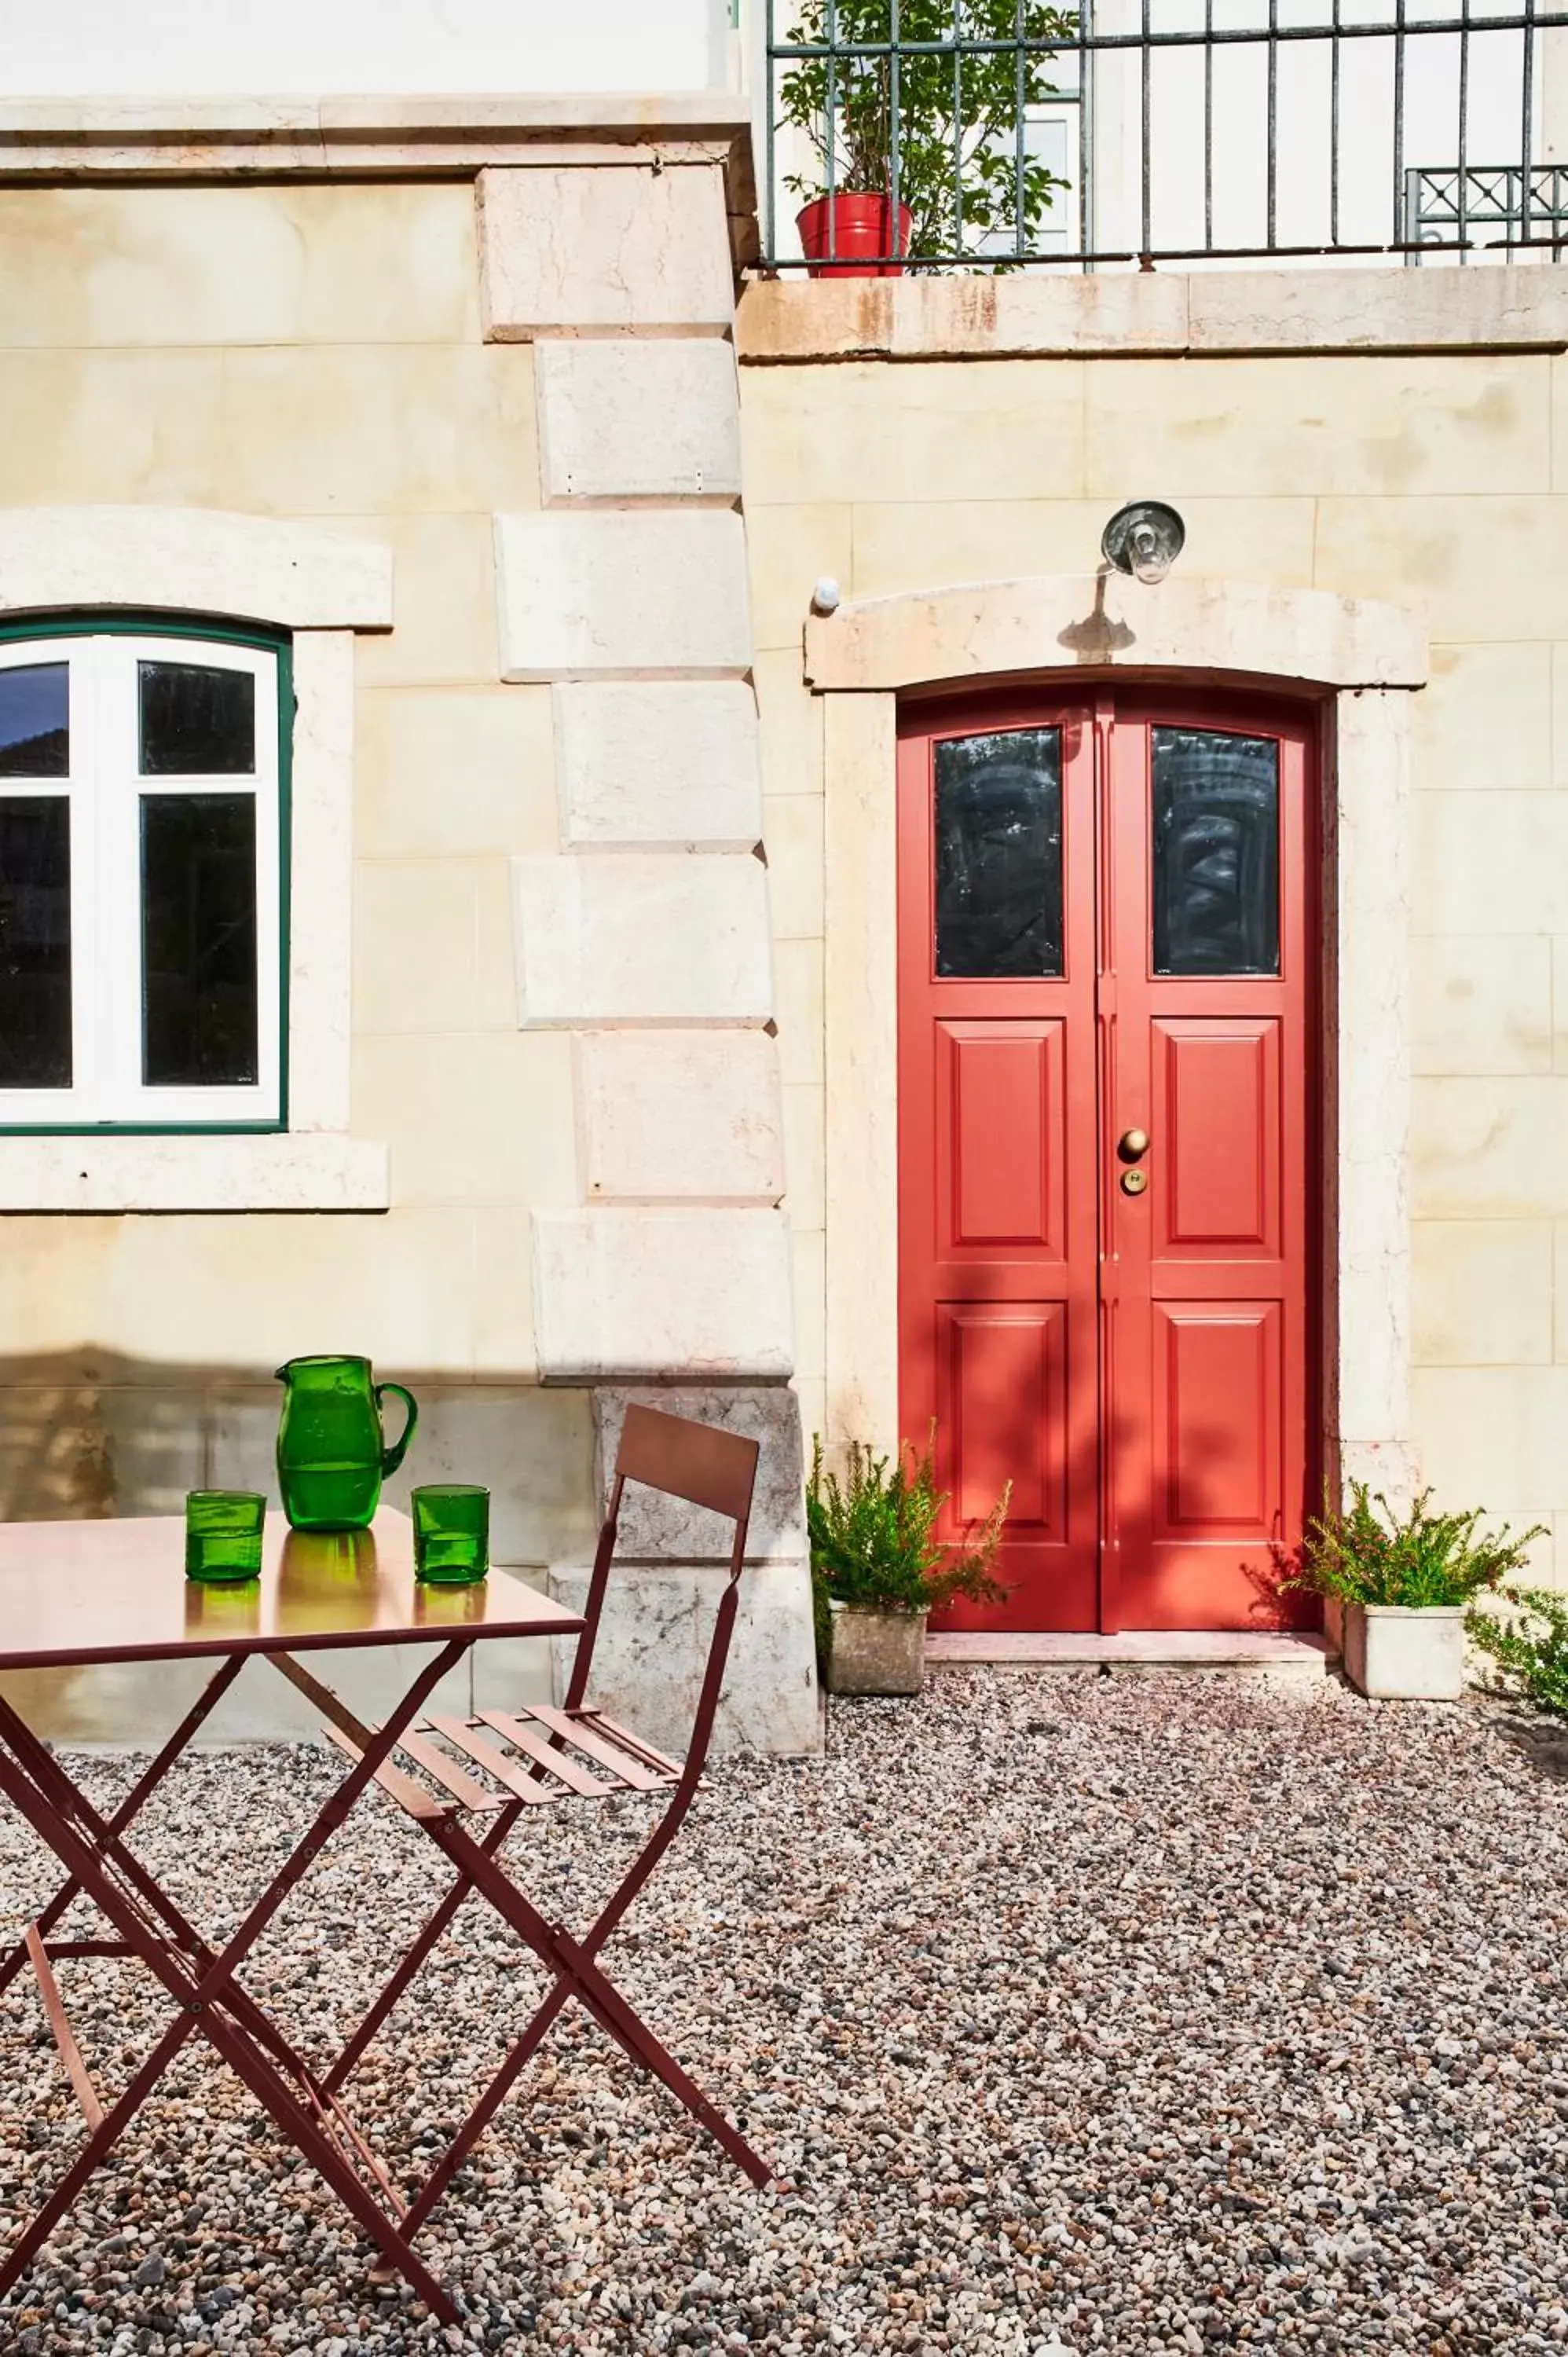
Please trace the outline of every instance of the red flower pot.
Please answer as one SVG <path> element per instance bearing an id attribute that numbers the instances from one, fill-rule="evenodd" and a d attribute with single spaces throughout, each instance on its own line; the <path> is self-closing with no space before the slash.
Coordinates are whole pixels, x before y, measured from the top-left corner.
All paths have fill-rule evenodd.
<path id="1" fill-rule="evenodd" d="M 901 202 L 897 208 L 897 232 L 895 236 L 895 209 L 889 196 L 860 192 L 843 192 L 813 200 L 798 214 L 797 224 L 811 276 L 837 275 L 858 277 L 898 276 L 904 274 L 902 261 L 875 258 L 904 254 L 908 251 L 912 227 L 912 210 Z"/>

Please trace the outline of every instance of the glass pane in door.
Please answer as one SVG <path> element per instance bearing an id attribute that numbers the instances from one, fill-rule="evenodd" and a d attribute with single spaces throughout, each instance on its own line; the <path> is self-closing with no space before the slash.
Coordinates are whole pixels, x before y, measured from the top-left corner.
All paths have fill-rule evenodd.
<path id="1" fill-rule="evenodd" d="M 935 953 L 938 976 L 1001 978 L 1063 974 L 1062 807 L 1060 732 L 1054 726 L 940 740 L 935 747 Z"/>
<path id="2" fill-rule="evenodd" d="M 251 673 L 193 663 L 143 660 L 137 665 L 140 715 L 140 768 L 143 775 L 210 776 L 255 772 L 255 680 Z"/>
<path id="3" fill-rule="evenodd" d="M 1187 728 L 1155 726 L 1153 738 L 1153 972 L 1174 976 L 1278 974 L 1280 968 L 1279 759 L 1276 740 Z"/>
<path id="4" fill-rule="evenodd" d="M 67 777 L 70 768 L 69 701 L 69 663 L 53 662 L 0 668 L 0 776 L 36 778 Z"/>
<path id="5" fill-rule="evenodd" d="M 70 802 L 62 794 L 0 798 L 0 1086 L 8 1089 L 68 1089 L 72 1082 Z"/>
<path id="6" fill-rule="evenodd" d="M 258 1078 L 257 891 L 254 797 L 249 794 L 185 793 L 145 797 L 142 803 L 142 921 L 144 994 L 144 1082 L 148 1086 L 210 1086 L 252 1084 Z"/>

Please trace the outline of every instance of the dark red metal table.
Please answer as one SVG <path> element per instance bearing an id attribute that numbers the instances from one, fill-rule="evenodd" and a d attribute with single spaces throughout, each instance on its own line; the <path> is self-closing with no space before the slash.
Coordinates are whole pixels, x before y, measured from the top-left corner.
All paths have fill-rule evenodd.
<path id="1" fill-rule="evenodd" d="M 183 1579 L 183 1522 L 177 1518 L 0 1525 L 0 1672 L 205 1657 L 215 1663 L 204 1690 L 118 1809 L 103 1816 L 11 1701 L 0 1696 L 0 1792 L 61 1861 L 68 1879 L 0 1964 L 0 1989 L 31 1964 L 57 2045 L 87 2123 L 87 2142 L 0 2267 L 0 2298 L 11 2288 L 192 2035 L 199 2032 L 243 2081 L 381 2251 L 440 2318 L 457 2320 L 458 2308 L 412 2250 L 406 2204 L 330 2087 L 331 2066 L 315 2072 L 237 1977 L 255 1942 L 443 1679 L 484 1639 L 580 1633 L 583 1619 L 504 1573 L 469 1589 L 422 1587 L 413 1577 L 411 1525 L 403 1514 L 383 1508 L 370 1533 L 338 1537 L 290 1532 L 281 1516 L 268 1516 L 262 1578 L 243 1588 L 197 1587 Z M 269 1660 L 358 1753 L 282 1867 L 221 1948 L 209 1943 L 126 1844 L 126 1831 L 250 1657 Z M 107 2104 L 100 2097 L 74 2037 L 53 1969 L 55 1960 L 81 1954 L 134 1959 L 153 1974 L 176 2004 L 175 2018 L 122 2092 Z M 296 1656 L 376 1644 L 428 1647 L 402 1699 L 370 1728 Z M 65 1939 L 52 1935 L 76 1897 L 90 1899 L 110 1926 L 108 1937 Z"/>

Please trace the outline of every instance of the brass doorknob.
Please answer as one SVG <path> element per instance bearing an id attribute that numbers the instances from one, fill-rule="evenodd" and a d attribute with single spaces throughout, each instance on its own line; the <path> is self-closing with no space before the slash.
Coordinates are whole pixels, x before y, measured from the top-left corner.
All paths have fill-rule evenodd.
<path id="1" fill-rule="evenodd" d="M 1151 1142 L 1148 1134 L 1141 1128 L 1134 1127 L 1127 1130 L 1118 1141 L 1117 1151 L 1122 1162 L 1136 1163 L 1147 1153 Z"/>

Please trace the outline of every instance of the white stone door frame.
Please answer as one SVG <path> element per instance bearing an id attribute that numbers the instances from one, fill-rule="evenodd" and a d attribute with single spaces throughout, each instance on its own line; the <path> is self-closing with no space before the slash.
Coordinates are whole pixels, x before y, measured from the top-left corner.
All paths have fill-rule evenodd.
<path id="1" fill-rule="evenodd" d="M 896 770 L 899 693 L 943 686 L 1038 683 L 1059 694 L 1069 675 L 1085 686 L 1119 678 L 1271 693 L 1315 702 L 1321 715 L 1324 974 L 1322 1315 L 1324 1466 L 1403 1494 L 1415 1478 L 1409 1423 L 1409 1325 L 1407 885 L 1410 696 L 1428 677 L 1425 627 L 1406 610 L 1322 592 L 1175 576 L 1154 587 L 1105 573 L 980 584 L 846 605 L 805 629 L 805 683 L 824 701 L 827 1426 L 834 1439 L 897 1440 L 897 1095 Z"/>

